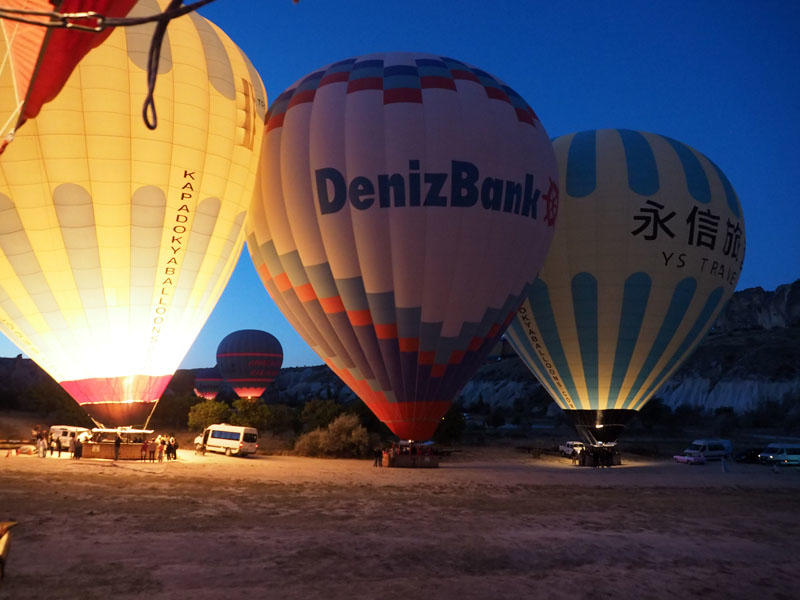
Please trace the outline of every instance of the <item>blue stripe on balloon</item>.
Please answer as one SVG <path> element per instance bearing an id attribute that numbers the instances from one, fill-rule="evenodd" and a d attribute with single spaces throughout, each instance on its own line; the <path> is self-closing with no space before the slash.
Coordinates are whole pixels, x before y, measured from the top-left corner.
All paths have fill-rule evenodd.
<path id="1" fill-rule="evenodd" d="M 692 327 L 678 349 L 650 386 L 647 391 L 642 397 L 644 399 L 649 399 L 650 395 L 662 384 L 664 379 L 675 366 L 680 361 L 685 357 L 692 345 L 700 335 L 704 328 L 709 322 L 723 295 L 723 287 L 718 287 L 710 293 L 706 302 Z"/>
<path id="2" fill-rule="evenodd" d="M 727 177 L 716 164 L 709 160 L 716 171 L 723 185 L 728 205 L 732 213 L 737 217 L 741 217 L 738 200 L 735 192 L 730 182 Z"/>
<path id="3" fill-rule="evenodd" d="M 529 301 L 531 305 L 534 317 L 543 342 L 549 353 L 555 370 L 560 376 L 563 384 L 575 405 L 579 409 L 577 390 L 562 346 L 554 316 L 547 286 L 542 280 L 537 278 L 530 287 Z"/>
<path id="4" fill-rule="evenodd" d="M 639 132 L 630 130 L 620 129 L 618 132 L 621 138 L 625 151 L 628 174 L 628 185 L 631 190 L 640 195 L 649 196 L 655 194 L 659 189 L 659 179 L 657 165 L 653 151 L 646 138 Z"/>
<path id="5" fill-rule="evenodd" d="M 619 329 L 608 399 L 608 407 L 612 408 L 618 399 L 621 387 L 627 373 L 640 331 L 648 302 L 652 283 L 650 276 L 643 272 L 637 272 L 628 277 L 625 281 Z"/>
<path id="6" fill-rule="evenodd" d="M 711 195 L 710 186 L 707 175 L 695 153 L 686 145 L 665 136 L 660 136 L 670 144 L 676 153 L 683 167 L 689 193 L 696 201 L 707 205 L 711 200 Z"/>
<path id="7" fill-rule="evenodd" d="M 599 387 L 598 370 L 598 302 L 597 281 L 595 277 L 589 273 L 584 272 L 576 275 L 572 280 L 572 287 L 573 307 L 587 393 L 588 408 L 598 409 L 598 391 Z"/>
<path id="8" fill-rule="evenodd" d="M 522 322 L 519 318 L 515 318 L 509 327 L 505 336 L 514 350 L 533 373 L 542 385 L 546 386 L 551 395 L 555 394 L 557 397 L 553 398 L 560 407 L 565 408 L 569 407 L 566 400 L 547 369 L 541 361 L 532 341 Z"/>
<path id="9" fill-rule="evenodd" d="M 697 281 L 693 278 L 685 278 L 679 282 L 675 288 L 668 310 L 653 344 L 625 401 L 623 408 L 632 408 L 633 401 L 653 369 L 662 356 L 684 317 L 686 313 L 697 288 Z"/>
<path id="10" fill-rule="evenodd" d="M 595 189 L 596 185 L 597 158 L 596 153 L 596 134 L 595 130 L 576 132 L 571 141 L 568 154 L 566 173 L 566 191 L 568 196 L 576 198 L 589 196 Z"/>

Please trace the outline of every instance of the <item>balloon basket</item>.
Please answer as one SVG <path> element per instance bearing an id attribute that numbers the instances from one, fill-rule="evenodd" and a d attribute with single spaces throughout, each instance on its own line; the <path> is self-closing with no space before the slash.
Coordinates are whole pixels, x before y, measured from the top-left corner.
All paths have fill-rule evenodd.
<path id="1" fill-rule="evenodd" d="M 578 455 L 577 465 L 584 467 L 609 467 L 622 465 L 621 454 L 615 446 L 599 445 L 589 445 Z"/>
<path id="2" fill-rule="evenodd" d="M 382 466 L 392 468 L 439 468 L 439 456 L 431 454 L 419 454 L 415 455 L 407 454 L 395 454 L 385 451 L 382 458 Z"/>

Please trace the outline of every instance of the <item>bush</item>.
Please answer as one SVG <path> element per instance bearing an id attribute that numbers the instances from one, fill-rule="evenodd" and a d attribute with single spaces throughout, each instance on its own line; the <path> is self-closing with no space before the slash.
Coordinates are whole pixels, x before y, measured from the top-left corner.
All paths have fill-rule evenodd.
<path id="1" fill-rule="evenodd" d="M 307 402 L 303 408 L 300 417 L 301 424 L 304 431 L 311 431 L 328 426 L 342 413 L 342 407 L 333 400 L 324 400 L 316 398 Z"/>
<path id="2" fill-rule="evenodd" d="M 188 420 L 189 429 L 202 430 L 212 424 L 226 422 L 230 417 L 231 412 L 229 407 L 225 403 L 214 400 L 206 400 L 197 404 L 193 405 L 189 411 Z"/>
<path id="3" fill-rule="evenodd" d="M 261 432 L 267 431 L 270 421 L 270 409 L 261 399 L 237 399 L 233 404 L 233 412 L 230 418 L 233 425 L 254 427 Z"/>
<path id="4" fill-rule="evenodd" d="M 356 415 L 347 413 L 339 416 L 333 420 L 326 429 L 319 428 L 302 435 L 295 444 L 295 452 L 301 455 L 323 457 L 360 457 L 368 455 L 370 451 L 370 436 Z"/>

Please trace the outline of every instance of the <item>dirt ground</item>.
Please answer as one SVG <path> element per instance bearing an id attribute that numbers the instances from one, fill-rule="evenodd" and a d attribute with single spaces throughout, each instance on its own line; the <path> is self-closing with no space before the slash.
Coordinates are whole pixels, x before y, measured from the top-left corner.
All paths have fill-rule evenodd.
<path id="1" fill-rule="evenodd" d="M 4 581 L 0 587 L 0 598 L 163 599 L 273 598 L 290 599 L 413 598 L 459 599 L 598 598 L 797 598 L 800 575 L 800 469 L 771 470 L 757 465 L 731 465 L 726 473 L 717 462 L 698 467 L 624 458 L 624 465 L 607 469 L 580 468 L 557 456 L 536 459 L 512 449 L 486 448 L 453 454 L 438 470 L 378 469 L 367 460 L 328 460 L 284 456 L 230 457 L 180 450 L 177 462 L 159 463 L 0 455 L 0 520 L 17 519 Z"/>

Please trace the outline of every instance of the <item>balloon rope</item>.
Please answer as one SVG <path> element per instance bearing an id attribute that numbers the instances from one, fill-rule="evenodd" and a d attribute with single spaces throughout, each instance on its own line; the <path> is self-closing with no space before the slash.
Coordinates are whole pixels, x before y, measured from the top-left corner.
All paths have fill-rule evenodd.
<path id="1" fill-rule="evenodd" d="M 51 28 L 59 27 L 90 32 L 100 32 L 107 28 L 113 27 L 138 25 L 156 21 L 160 22 L 170 20 L 188 13 L 214 1 L 215 0 L 199 0 L 192 3 L 172 9 L 168 7 L 164 12 L 142 17 L 107 17 L 95 11 L 90 11 L 71 13 L 62 13 L 50 11 L 37 11 L 0 7 L 0 18 L 19 22 Z M 86 21 L 95 21 L 92 25 L 85 24 Z M 50 20 L 43 20 L 34 17 L 46 17 Z"/>
<path id="2" fill-rule="evenodd" d="M 151 131 L 157 128 L 157 117 L 154 99 L 154 93 L 157 77 L 161 48 L 164 35 L 165 35 L 169 19 L 163 19 L 158 21 L 155 31 L 152 38 L 148 56 L 147 79 L 147 83 L 148 91 L 143 106 L 142 113 L 145 124 Z M 184 0 L 171 0 L 165 12 L 179 9 Z"/>

